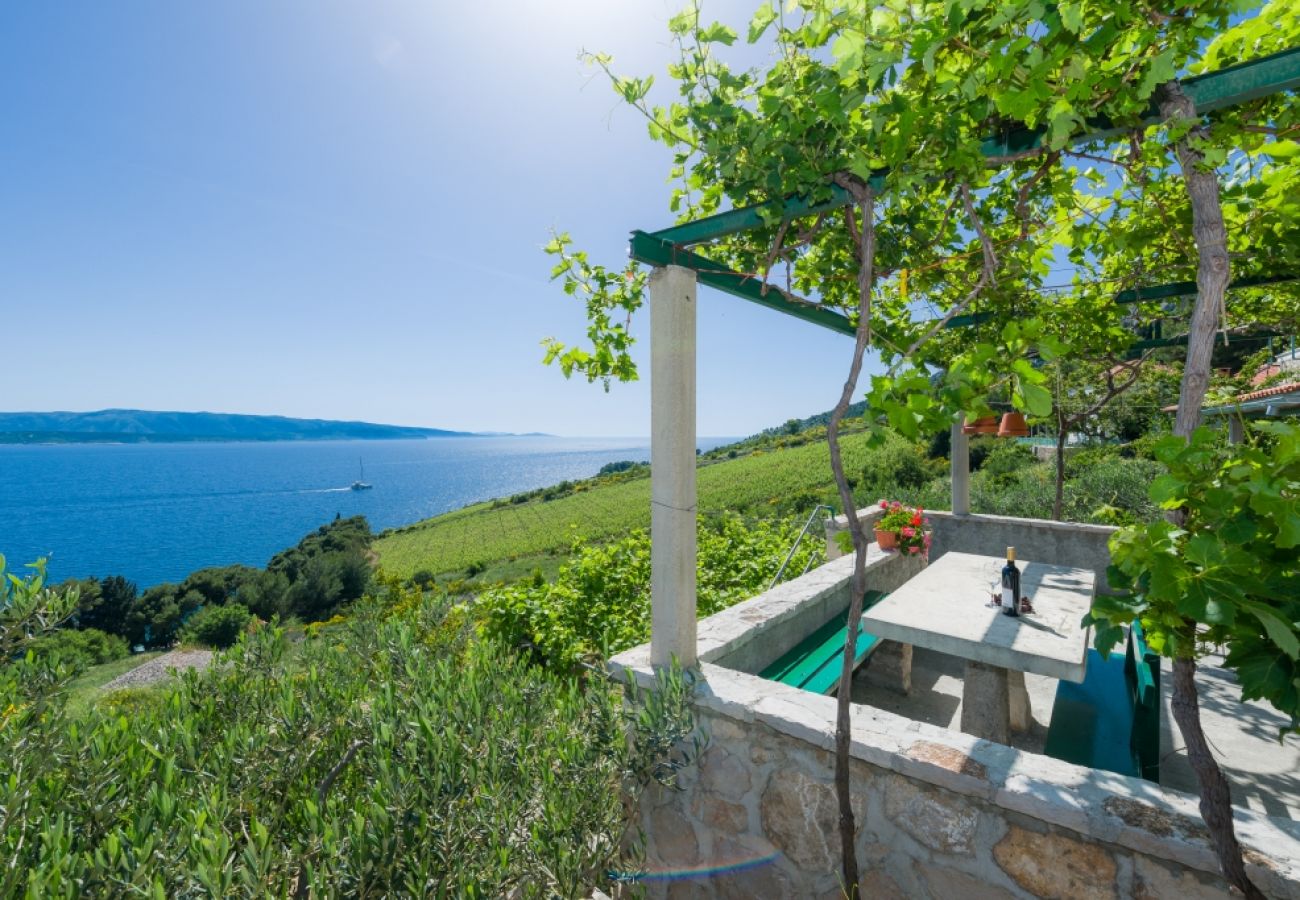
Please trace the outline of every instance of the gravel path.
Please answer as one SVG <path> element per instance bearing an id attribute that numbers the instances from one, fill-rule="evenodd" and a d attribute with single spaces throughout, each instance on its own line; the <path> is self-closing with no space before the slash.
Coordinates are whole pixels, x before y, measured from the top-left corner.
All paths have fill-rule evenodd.
<path id="1" fill-rule="evenodd" d="M 173 650 L 149 661 L 105 684 L 101 690 L 105 692 L 131 687 L 145 687 L 156 683 L 170 676 L 173 669 L 180 671 L 193 668 L 206 668 L 211 662 L 214 655 L 211 650 Z"/>

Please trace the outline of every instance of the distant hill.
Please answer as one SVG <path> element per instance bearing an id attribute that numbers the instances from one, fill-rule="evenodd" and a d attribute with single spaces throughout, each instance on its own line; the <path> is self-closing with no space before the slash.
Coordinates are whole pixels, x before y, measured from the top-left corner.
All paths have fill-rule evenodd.
<path id="1" fill-rule="evenodd" d="M 386 439 L 474 436 L 469 432 L 359 422 L 202 412 L 174 412 L 111 409 L 92 412 L 40 412 L 0 413 L 0 443 L 136 443 L 159 442 Z"/>

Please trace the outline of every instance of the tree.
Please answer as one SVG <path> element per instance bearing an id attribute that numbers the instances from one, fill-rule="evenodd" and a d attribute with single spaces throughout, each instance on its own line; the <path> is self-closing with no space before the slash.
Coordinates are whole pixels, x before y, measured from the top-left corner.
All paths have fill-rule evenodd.
<path id="1" fill-rule="evenodd" d="M 1116 399 L 1130 390 L 1140 379 L 1148 353 L 1135 359 L 1122 362 L 1113 357 L 1103 360 L 1099 364 L 1087 365 L 1093 361 L 1057 360 L 1052 367 L 1056 376 L 1052 418 L 1056 434 L 1055 459 L 1055 487 L 1053 518 L 1059 521 L 1063 518 L 1064 487 L 1066 468 L 1065 452 L 1070 434 L 1083 428 L 1086 422 L 1095 417 Z M 1072 390 L 1067 389 L 1067 373 L 1073 383 Z"/>
<path id="2" fill-rule="evenodd" d="M 232 603 L 227 605 L 217 605 L 205 606 L 189 618 L 181 632 L 182 641 L 191 641 L 209 646 L 216 649 L 225 649 L 231 646 L 237 641 L 250 619 L 250 612 L 240 604 Z"/>
<path id="3" fill-rule="evenodd" d="M 126 618 L 126 638 L 134 645 L 140 645 L 149 648 L 164 648 L 172 645 L 180 628 L 189 616 L 204 604 L 204 595 L 192 590 L 181 594 L 175 584 L 165 583 L 146 589 L 132 606 Z"/>
<path id="4" fill-rule="evenodd" d="M 136 584 L 121 576 L 108 576 L 96 582 L 92 580 L 81 584 L 81 602 L 77 615 L 78 627 L 94 628 L 123 637 L 127 636 L 127 618 L 139 592 Z"/>
<path id="5" fill-rule="evenodd" d="M 1273 1 L 1230 29 L 1234 3 L 1196 0 L 1172 14 L 1140 8 L 1076 4 L 868 4 L 798 0 L 789 5 L 761 4 L 748 26 L 747 40 L 772 45 L 763 67 L 735 69 L 722 58 L 739 36 L 731 26 L 702 19 L 698 3 L 669 20 L 680 59 L 670 70 L 678 95 L 660 104 L 651 99 L 654 80 L 615 75 L 609 56 L 590 57 L 674 154 L 672 208 L 683 221 L 713 214 L 725 205 L 758 207 L 759 226 L 723 235 L 706 248 L 708 259 L 748 276 L 787 302 L 843 312 L 856 334 L 848 376 L 827 428 L 833 470 L 855 544 L 855 598 L 859 596 L 866 543 L 840 461 L 837 437 L 870 345 L 879 350 L 886 371 L 870 378 L 867 418 L 878 437 L 889 426 L 911 439 L 948 428 L 958 414 L 987 415 L 990 391 L 1009 397 L 1016 408 L 1043 419 L 1054 412 L 1045 366 L 1065 356 L 1101 360 L 1120 354 L 1135 340 L 1134 329 L 1186 321 L 1183 310 L 1145 301 L 1117 311 L 1114 291 L 1197 274 L 1198 292 L 1191 316 L 1176 432 L 1188 436 L 1200 409 L 1232 253 L 1269 241 L 1252 266 L 1300 263 L 1300 201 L 1296 197 L 1296 98 L 1277 94 L 1220 114 L 1209 132 L 1188 110 L 1177 80 L 1201 54 L 1208 69 L 1297 42 L 1300 26 L 1289 3 Z M 597 265 L 560 233 L 545 248 L 557 259 L 552 273 L 588 307 L 588 347 L 548 342 L 547 360 L 593 380 L 634 379 L 629 320 L 641 305 L 646 276 L 634 266 L 613 270 Z M 844 882 L 852 898 L 858 883 L 847 775 L 848 667 L 840 689 L 836 751 Z M 1230 823 L 1216 794 L 1203 808 L 1229 881 L 1251 895 Z M 1278 303 L 1273 289 L 1245 292 L 1242 318 L 1295 315 L 1295 304 Z M 1072 264 L 1075 282 L 1063 291 L 1044 291 L 1053 263 L 1065 256 Z M 1232 204 L 1222 211 L 1217 166 L 1233 168 Z M 1183 667 L 1174 681 L 1185 711 L 1196 690 Z M 1116 132 L 1084 140 L 1097 122 L 1116 123 Z M 1057 418 L 1061 433 L 1077 425 L 1073 411 Z M 850 610 L 848 642 L 855 638 L 857 608 Z M 1122 379 L 1101 396 L 1118 395 Z"/>

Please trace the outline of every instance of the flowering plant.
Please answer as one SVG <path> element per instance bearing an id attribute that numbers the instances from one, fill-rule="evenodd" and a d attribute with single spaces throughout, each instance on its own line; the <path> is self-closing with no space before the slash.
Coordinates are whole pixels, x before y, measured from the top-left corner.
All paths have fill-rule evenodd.
<path id="1" fill-rule="evenodd" d="M 906 506 L 897 501 L 882 500 L 878 503 L 884 512 L 874 525 L 876 531 L 894 534 L 897 540 L 897 548 L 901 554 L 928 556 L 931 543 L 931 536 L 921 508 L 914 508 Z"/>

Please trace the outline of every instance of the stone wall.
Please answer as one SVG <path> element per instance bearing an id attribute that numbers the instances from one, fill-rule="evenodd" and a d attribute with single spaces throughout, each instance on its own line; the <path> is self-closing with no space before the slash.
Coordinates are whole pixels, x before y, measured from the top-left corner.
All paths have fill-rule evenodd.
<path id="1" fill-rule="evenodd" d="M 1176 898 L 1199 900 L 1229 896 L 1191 799 L 1135 779 L 1085 769 L 856 706 L 851 772 L 864 898 Z M 646 841 L 649 895 L 653 897 L 835 898 L 841 896 L 837 806 L 833 784 L 833 700 L 766 683 L 746 686 L 738 679 L 759 680 L 706 665 L 698 722 L 709 743 L 700 760 L 684 772 L 677 790 L 656 787 L 643 798 L 639 819 Z M 1300 843 L 1270 819 L 1238 811 L 1238 824 L 1254 881 L 1271 897 L 1300 898 Z"/>
<path id="2" fill-rule="evenodd" d="M 1097 593 L 1112 592 L 1105 574 L 1110 561 L 1108 541 L 1117 528 L 1101 525 L 976 514 L 958 516 L 946 511 L 925 511 L 933 532 L 932 560 L 952 551 L 1002 557 L 1008 546 L 1015 546 L 1019 559 L 1089 569 L 1097 573 Z M 827 524 L 828 547 L 833 546 L 833 534 L 847 527 L 842 516 Z M 864 509 L 859 515 L 872 515 L 873 509 Z"/>

